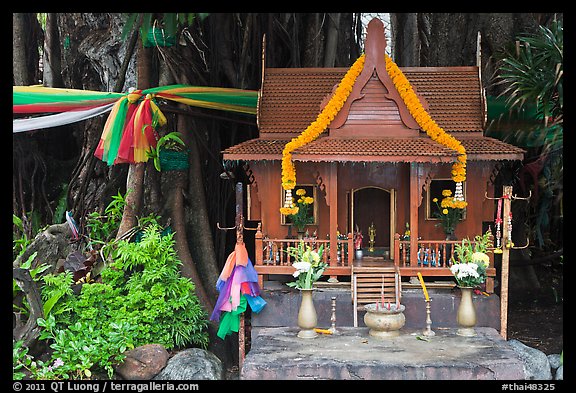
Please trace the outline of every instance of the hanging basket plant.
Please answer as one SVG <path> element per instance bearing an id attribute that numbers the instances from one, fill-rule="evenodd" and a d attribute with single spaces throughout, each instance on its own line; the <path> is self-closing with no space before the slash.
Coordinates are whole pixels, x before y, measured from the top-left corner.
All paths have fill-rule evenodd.
<path id="1" fill-rule="evenodd" d="M 189 149 L 179 151 L 166 148 L 159 149 L 159 155 L 160 171 L 178 171 L 187 170 L 189 166 L 188 157 Z"/>
<path id="2" fill-rule="evenodd" d="M 189 150 L 185 148 L 185 144 L 182 139 L 182 135 L 178 132 L 170 132 L 158 140 L 155 148 L 151 148 L 148 153 L 148 157 L 153 159 L 155 168 L 159 171 L 172 171 L 187 170 L 189 166 L 188 157 Z"/>

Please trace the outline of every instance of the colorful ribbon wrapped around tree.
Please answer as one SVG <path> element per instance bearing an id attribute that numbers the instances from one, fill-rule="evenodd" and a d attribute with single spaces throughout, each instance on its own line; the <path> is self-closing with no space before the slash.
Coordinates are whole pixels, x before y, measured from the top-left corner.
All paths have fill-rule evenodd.
<path id="1" fill-rule="evenodd" d="M 258 91 L 231 88 L 205 87 L 182 85 L 172 85 L 142 90 L 134 90 L 128 93 L 107 93 L 69 89 L 49 88 L 41 86 L 13 86 L 13 113 L 24 114 L 48 113 L 48 115 L 24 119 L 14 119 L 14 133 L 67 124 L 87 119 L 110 111 L 100 140 L 94 155 L 110 165 L 121 163 L 135 163 L 148 161 L 147 151 L 156 146 L 157 138 L 156 127 L 166 123 L 166 119 L 155 102 L 161 99 L 198 107 L 255 115 L 258 96 Z"/>
<path id="2" fill-rule="evenodd" d="M 258 275 L 250 260 L 244 243 L 237 243 L 234 250 L 228 257 L 217 282 L 216 287 L 219 292 L 219 296 L 210 319 L 212 321 L 219 321 L 219 327 L 217 335 L 222 339 L 233 332 L 238 332 L 240 324 L 240 315 L 250 306 L 251 312 L 259 313 L 266 304 L 266 301 L 260 297 L 260 289 L 258 283 Z"/>

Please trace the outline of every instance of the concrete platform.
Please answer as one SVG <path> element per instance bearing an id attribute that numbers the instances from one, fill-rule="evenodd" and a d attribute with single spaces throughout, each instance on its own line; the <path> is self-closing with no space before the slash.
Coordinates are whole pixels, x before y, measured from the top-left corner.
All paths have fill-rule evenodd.
<path id="1" fill-rule="evenodd" d="M 251 348 L 244 361 L 240 376 L 241 380 L 521 380 L 525 379 L 524 365 L 519 356 L 493 327 L 476 327 L 477 336 L 473 337 L 456 336 L 456 328 L 443 328 L 433 329 L 436 334 L 425 341 L 420 339 L 422 330 L 403 328 L 399 337 L 380 340 L 369 335 L 367 327 L 341 327 L 336 335 L 321 335 L 312 339 L 297 338 L 298 327 L 272 327 L 253 330 Z"/>

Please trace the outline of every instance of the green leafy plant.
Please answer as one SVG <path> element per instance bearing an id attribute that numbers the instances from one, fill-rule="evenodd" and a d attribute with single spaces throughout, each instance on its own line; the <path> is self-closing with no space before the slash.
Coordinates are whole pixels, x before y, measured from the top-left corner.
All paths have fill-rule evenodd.
<path id="1" fill-rule="evenodd" d="M 126 350 L 149 343 L 159 343 L 170 349 L 192 345 L 206 348 L 208 344 L 207 323 L 208 319 L 194 292 L 194 284 L 180 274 L 180 262 L 174 247 L 175 243 L 170 228 L 163 228 L 158 222 L 161 217 L 153 214 L 137 218 L 141 236 L 134 236 L 135 241 L 114 239 L 112 235 L 117 231 L 126 199 L 119 192 L 105 210 L 105 217 L 93 214 L 88 221 L 92 236 L 107 249 L 109 263 L 101 270 L 98 280 L 77 280 L 94 254 L 88 257 L 78 250 L 66 259 L 63 272 L 44 275 L 41 281 L 39 275 L 46 267 L 40 266 L 30 271 L 33 278 L 41 283 L 44 317 L 38 320 L 38 324 L 42 329 L 40 338 L 48 343 L 51 351 L 49 360 L 32 359 L 22 344 L 14 343 L 14 379 L 24 377 L 26 373 L 37 379 L 88 379 L 101 372 L 112 378 L 115 366 L 124 360 Z M 37 254 L 33 254 L 22 266 L 29 269 Z M 15 283 L 14 294 L 19 289 Z"/>
<path id="2" fill-rule="evenodd" d="M 204 19 L 210 14 L 206 13 L 169 13 L 157 14 L 145 13 L 141 14 L 137 13 L 129 13 L 126 18 L 126 22 L 122 31 L 122 38 L 126 39 L 128 32 L 132 30 L 136 27 L 140 27 L 140 31 L 143 44 L 148 45 L 149 32 L 153 29 L 158 29 L 157 24 L 160 23 L 163 27 L 163 34 L 167 37 L 173 37 L 176 35 L 178 26 L 191 26 L 197 17 L 202 21 Z M 160 15 L 158 20 L 153 19 L 155 15 Z M 142 18 L 141 26 L 138 21 Z"/>
<path id="3" fill-rule="evenodd" d="M 35 371 L 35 376 L 40 379 L 89 379 L 92 375 L 91 369 L 96 365 L 105 370 L 109 378 L 113 377 L 114 370 L 113 366 L 125 359 L 124 351 L 128 348 L 133 348 L 130 332 L 135 328 L 126 323 L 117 323 L 113 322 L 101 329 L 94 325 L 79 321 L 66 328 L 57 328 L 55 316 L 51 315 L 46 319 L 39 319 L 38 324 L 44 328 L 40 339 L 51 339 L 52 342 L 50 346 L 53 350 L 51 364 L 48 366 L 44 365 Z"/>
<path id="4" fill-rule="evenodd" d="M 32 367 L 33 357 L 28 354 L 29 349 L 23 345 L 23 340 L 13 342 L 13 380 L 22 380 L 27 375 L 23 370 L 28 370 Z"/>
<path id="5" fill-rule="evenodd" d="M 80 292 L 77 296 L 69 289 L 72 284 L 71 272 L 45 276 L 43 292 L 44 306 L 48 312 L 46 319 L 38 322 L 45 329 L 41 338 L 48 340 L 53 351 L 51 360 L 34 372 L 38 378 L 87 378 L 94 371 L 101 371 L 112 377 L 114 365 L 122 361 L 126 350 L 149 343 L 160 343 L 168 349 L 190 345 L 206 348 L 208 343 L 207 326 L 207 316 L 194 293 L 194 285 L 190 280 L 181 276 L 172 233 L 163 235 L 163 228 L 156 222 L 155 215 L 146 218 L 142 236 L 138 242 L 120 240 L 111 245 L 113 261 L 101 273 L 101 282 L 86 283 L 81 286 Z"/>
<path id="6" fill-rule="evenodd" d="M 24 229 L 22 219 L 19 217 L 13 214 L 13 224 L 14 228 L 13 233 L 13 260 L 24 253 L 27 247 L 31 242 L 32 240 L 28 238 Z"/>
<path id="7" fill-rule="evenodd" d="M 109 203 L 104 212 L 105 214 L 101 215 L 97 212 L 88 213 L 87 225 L 89 232 L 90 241 L 94 243 L 104 244 L 112 238 L 116 232 L 122 219 L 123 211 L 126 204 L 126 195 L 121 195 L 119 191 L 118 194 L 112 197 L 112 201 Z"/>
<path id="8" fill-rule="evenodd" d="M 159 139 L 155 148 L 151 147 L 147 153 L 148 157 L 153 159 L 154 165 L 157 170 L 161 172 L 161 168 L 160 155 L 162 149 L 178 151 L 183 151 L 185 144 L 182 138 L 182 134 L 178 132 L 174 131 L 167 134 Z"/>
<path id="9" fill-rule="evenodd" d="M 63 183 L 61 193 L 58 199 L 56 208 L 55 208 L 53 216 L 52 223 L 55 224 L 63 223 L 65 220 L 65 216 L 67 205 L 67 197 L 68 185 Z"/>
<path id="10" fill-rule="evenodd" d="M 69 313 L 71 309 L 67 300 L 71 298 L 74 294 L 72 288 L 74 283 L 71 271 L 66 271 L 58 274 L 48 274 L 43 277 L 44 285 L 42 290 L 43 308 L 44 316 L 48 316 L 52 311 L 54 309 L 55 314 Z M 58 302 L 58 307 L 54 308 L 57 304 Z"/>
<path id="11" fill-rule="evenodd" d="M 145 228 L 140 242 L 119 241 L 113 254 L 114 262 L 102 275 L 103 281 L 114 283 L 122 281 L 127 273 L 130 277 L 121 287 L 122 288 L 124 316 L 137 323 L 139 336 L 135 339 L 135 343 L 143 343 L 149 340 L 163 344 L 167 348 L 180 347 L 189 344 L 207 346 L 207 337 L 205 330 L 207 323 L 207 316 L 202 309 L 194 292 L 194 285 L 190 280 L 181 276 L 179 268 L 181 263 L 177 256 L 174 246 L 173 232 L 162 236 L 162 227 L 156 223 L 152 223 Z M 125 275 L 119 275 L 118 271 L 124 271 Z"/>

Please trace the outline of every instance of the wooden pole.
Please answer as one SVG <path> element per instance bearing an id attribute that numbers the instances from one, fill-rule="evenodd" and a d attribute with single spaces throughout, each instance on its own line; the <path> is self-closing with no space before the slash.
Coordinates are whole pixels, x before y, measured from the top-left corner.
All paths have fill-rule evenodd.
<path id="1" fill-rule="evenodd" d="M 338 173 L 337 162 L 330 163 L 329 205 L 330 222 L 329 226 L 330 246 L 330 267 L 335 267 L 338 263 L 337 259 L 338 243 L 337 233 L 338 229 Z M 329 282 L 338 282 L 336 274 L 329 277 Z"/>
<path id="2" fill-rule="evenodd" d="M 235 191 L 236 201 L 236 215 L 235 219 L 236 229 L 236 244 L 244 244 L 243 237 L 244 224 L 243 211 L 243 185 L 241 182 L 237 182 Z M 239 357 L 239 370 L 242 370 L 243 362 L 245 358 L 245 313 L 241 313 L 240 317 L 238 335 Z"/>
<path id="3" fill-rule="evenodd" d="M 511 209 L 512 186 L 504 186 L 502 197 L 504 198 L 503 203 L 503 211 L 502 218 L 503 222 L 502 239 L 502 252 L 501 281 L 500 301 L 501 303 L 501 324 L 500 333 L 503 338 L 507 339 L 508 300 L 509 259 L 509 255 L 512 239 L 508 238 L 508 232 L 509 226 L 508 219 Z"/>
<path id="4" fill-rule="evenodd" d="M 421 191 L 418 186 L 418 163 L 411 163 L 410 168 L 410 193 L 409 197 L 410 205 L 409 213 L 410 231 L 410 266 L 417 266 L 418 240 L 418 234 L 419 230 L 418 225 L 418 219 L 419 197 Z"/>

